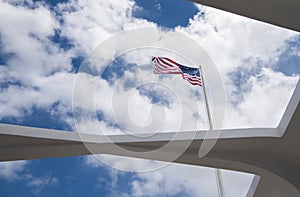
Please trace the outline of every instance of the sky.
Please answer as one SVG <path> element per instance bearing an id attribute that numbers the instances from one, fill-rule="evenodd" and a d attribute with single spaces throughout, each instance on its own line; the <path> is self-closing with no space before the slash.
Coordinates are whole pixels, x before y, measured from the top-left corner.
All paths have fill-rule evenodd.
<path id="1" fill-rule="evenodd" d="M 121 32 L 150 27 L 157 30 L 161 39 L 159 43 L 170 48 L 182 48 L 186 53 L 195 54 L 191 45 L 181 41 L 169 43 L 168 38 L 178 34 L 183 35 L 197 43 L 211 59 L 223 83 L 225 99 L 223 104 L 225 108 L 224 128 L 257 127 L 276 127 L 285 109 L 299 78 L 300 68 L 300 38 L 299 33 L 183 0 L 114 0 L 110 1 L 98 0 L 0 0 L 0 19 L 0 34 L 0 122 L 10 124 L 56 129 L 73 132 L 88 132 L 99 133 L 99 129 L 106 134 L 135 134 L 146 131 L 182 131 L 207 128 L 203 96 L 201 89 L 190 85 L 178 76 L 157 76 L 152 73 L 151 55 L 167 55 L 186 65 L 192 64 L 181 55 L 166 49 L 151 47 L 139 48 L 117 55 L 109 62 L 97 61 L 96 65 L 89 64 L 88 60 L 95 58 L 103 58 L 110 52 L 109 48 L 105 48 L 107 41 L 114 40 Z M 0 187 L 2 196 L 103 196 L 218 196 L 214 170 L 210 168 L 177 164 L 167 164 L 160 162 L 104 155 L 98 157 L 86 156 L 46 159 L 0 163 Z M 249 174 L 222 170 L 222 175 L 226 196 L 235 197 L 245 196 L 253 177 Z M 139 38 L 118 43 L 117 47 L 137 43 L 139 39 L 147 41 L 150 35 L 142 34 Z M 151 171 L 139 173 L 141 169 Z M 101 50 L 108 53 L 97 53 Z"/>

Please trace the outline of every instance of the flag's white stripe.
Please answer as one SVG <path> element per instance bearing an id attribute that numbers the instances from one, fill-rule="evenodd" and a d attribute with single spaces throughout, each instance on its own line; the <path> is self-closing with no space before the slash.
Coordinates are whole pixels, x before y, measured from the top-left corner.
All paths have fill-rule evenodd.
<path id="1" fill-rule="evenodd" d="M 187 80 L 191 82 L 197 83 L 201 83 L 202 82 L 198 80 L 194 81 L 196 80 L 192 80 L 188 78 L 185 80 Z"/>
<path id="2" fill-rule="evenodd" d="M 190 81 L 197 82 L 201 82 L 201 80 L 197 79 L 199 80 L 195 80 L 188 78 L 185 79 Z"/>
<path id="3" fill-rule="evenodd" d="M 162 70 L 171 71 L 175 71 L 181 73 L 182 73 L 181 70 L 180 70 L 177 68 L 163 68 L 159 66 L 156 66 L 155 69 Z"/>
<path id="4" fill-rule="evenodd" d="M 202 83 L 198 82 L 194 82 L 187 79 L 187 81 L 193 85 L 197 85 L 202 86 Z"/>
<path id="5" fill-rule="evenodd" d="M 155 70 L 155 72 L 153 73 L 158 74 L 182 74 L 177 72 L 179 71 L 173 71 L 159 70 Z"/>
<path id="6" fill-rule="evenodd" d="M 170 68 L 170 66 L 163 63 L 163 61 L 162 63 L 158 57 L 156 60 L 156 64 L 157 63 L 159 67 L 164 68 Z"/>
<path id="7" fill-rule="evenodd" d="M 184 78 L 189 78 L 189 79 L 197 81 L 197 80 L 201 81 L 201 78 L 199 77 L 193 77 L 189 75 L 184 75 Z"/>
<path id="8" fill-rule="evenodd" d="M 175 69 L 179 72 L 181 72 L 181 70 L 178 65 L 177 65 L 173 63 L 167 59 L 162 57 L 155 57 L 156 62 L 159 64 L 159 67 L 164 68 L 171 68 Z"/>
<path id="9" fill-rule="evenodd" d="M 180 64 L 176 62 L 169 58 L 164 57 L 160 57 L 171 64 L 176 66 L 179 67 L 180 65 Z"/>
<path id="10" fill-rule="evenodd" d="M 161 66 L 162 65 L 163 65 L 168 68 L 171 68 L 179 70 L 179 67 L 177 65 L 169 64 L 169 62 L 164 62 L 164 59 L 163 61 L 160 57 L 158 60 Z"/>
<path id="11" fill-rule="evenodd" d="M 195 78 L 201 78 L 198 76 L 192 75 L 185 73 L 182 74 L 188 77 Z"/>
<path id="12" fill-rule="evenodd" d="M 196 80 L 188 78 L 184 78 L 187 80 L 195 82 L 201 82 L 201 80 L 200 79 Z"/>
<path id="13" fill-rule="evenodd" d="M 159 57 L 160 61 L 164 62 L 170 65 L 170 66 L 178 68 L 179 67 L 178 64 L 175 64 L 167 59 L 168 58 Z"/>
<path id="14" fill-rule="evenodd" d="M 189 78 L 193 80 L 201 80 L 201 78 L 196 78 L 184 75 L 183 78 Z"/>
<path id="15" fill-rule="evenodd" d="M 155 68 L 156 70 L 170 72 L 174 72 L 178 74 L 181 74 L 181 72 L 180 72 L 176 69 L 165 69 Z"/>
<path id="16" fill-rule="evenodd" d="M 157 61 L 155 65 L 159 68 L 162 69 L 173 70 L 171 69 L 178 71 L 179 71 L 178 67 L 176 66 L 177 67 L 166 65 L 168 64 L 165 64 L 158 59 L 157 60 Z"/>
<path id="17" fill-rule="evenodd" d="M 179 67 L 177 66 L 171 65 L 171 66 L 162 62 L 160 58 L 156 58 L 155 61 L 155 65 L 157 69 L 161 70 L 165 70 L 170 72 L 172 71 L 176 72 L 180 72 L 181 74 L 181 71 Z"/>
<path id="18" fill-rule="evenodd" d="M 197 82 L 201 83 L 201 79 L 200 78 L 196 79 L 192 79 L 188 77 L 186 78 L 185 79 L 191 82 L 193 82 L 197 83 Z"/>

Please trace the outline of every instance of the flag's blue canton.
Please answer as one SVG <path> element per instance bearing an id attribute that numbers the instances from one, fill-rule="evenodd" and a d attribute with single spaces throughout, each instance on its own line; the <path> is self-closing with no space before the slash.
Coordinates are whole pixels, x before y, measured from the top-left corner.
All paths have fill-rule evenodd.
<path id="1" fill-rule="evenodd" d="M 188 75 L 200 77 L 200 72 L 198 68 L 194 68 L 188 67 L 181 65 L 179 66 L 183 73 L 190 74 Z"/>

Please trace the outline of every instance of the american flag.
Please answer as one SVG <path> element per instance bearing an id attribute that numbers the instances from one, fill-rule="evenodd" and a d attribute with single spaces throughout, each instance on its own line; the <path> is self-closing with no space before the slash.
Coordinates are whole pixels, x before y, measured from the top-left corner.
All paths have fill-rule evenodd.
<path id="1" fill-rule="evenodd" d="M 165 57 L 152 57 L 152 61 L 154 62 L 154 74 L 181 74 L 184 80 L 187 80 L 190 84 L 195 85 L 202 86 L 201 78 L 200 76 L 200 72 L 198 68 L 194 68 L 181 65 L 178 63 L 174 61 L 169 58 Z"/>

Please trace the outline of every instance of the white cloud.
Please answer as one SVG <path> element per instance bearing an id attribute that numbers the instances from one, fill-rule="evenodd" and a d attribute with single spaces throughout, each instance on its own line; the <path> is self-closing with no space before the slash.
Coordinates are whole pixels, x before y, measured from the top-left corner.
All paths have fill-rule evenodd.
<path id="1" fill-rule="evenodd" d="M 46 176 L 42 177 L 36 177 L 38 178 L 31 177 L 27 184 L 29 186 L 36 187 L 40 187 L 48 185 L 52 186 L 51 185 L 59 184 L 58 183 L 58 179 L 56 177 L 50 176 Z"/>
<path id="2" fill-rule="evenodd" d="M 81 49 L 86 53 L 90 52 L 93 49 L 102 42 L 110 37 L 115 34 L 121 32 L 125 30 L 143 26 L 154 26 L 154 24 L 142 19 L 137 19 L 132 16 L 132 13 L 135 7 L 134 2 L 130 0 L 108 1 L 97 1 L 91 0 L 83 1 L 81 0 L 77 1 L 73 0 L 64 4 L 60 4 L 57 10 L 62 13 L 62 18 L 64 21 L 62 28 L 62 33 L 74 42 Z"/>
<path id="3" fill-rule="evenodd" d="M 6 18 L 6 20 L 1 20 L 0 25 L 2 38 L 1 39 L 4 52 L 13 54 L 14 56 L 7 63 L 10 76 L 8 76 L 17 80 L 22 80 L 23 83 L 31 85 L 35 83 L 35 79 L 40 76 L 49 75 L 54 72 L 61 71 L 66 71 L 71 68 L 69 54 L 60 49 L 57 45 L 51 42 L 48 37 L 54 35 L 54 30 L 59 27 L 58 23 L 47 8 L 41 5 L 33 9 L 19 6 L 20 7 L 15 7 L 9 4 L 1 2 L 1 18 Z"/>
<path id="4" fill-rule="evenodd" d="M 0 162 L 0 178 L 3 178 L 9 181 L 11 181 L 19 179 L 22 177 L 22 172 L 25 168 L 28 163 L 27 161 L 14 161 L 10 162 Z"/>
<path id="5" fill-rule="evenodd" d="M 27 186 L 31 188 L 31 192 L 35 194 L 35 195 L 39 195 L 40 192 L 46 187 L 52 187 L 58 184 L 59 184 L 59 179 L 54 176 L 47 175 L 45 176 L 38 177 L 34 177 L 30 175 L 28 175 L 27 178 Z"/>
<path id="6" fill-rule="evenodd" d="M 122 172 L 122 170 L 123 170 L 129 172 L 133 171 L 134 172 L 139 171 L 137 172 L 153 171 L 154 169 L 158 169 L 164 166 L 168 165 L 168 163 L 164 163 L 155 161 L 152 161 L 141 159 L 126 157 L 115 156 L 102 154 L 100 155 L 95 155 L 89 156 L 85 158 L 85 164 L 94 168 L 101 167 L 106 166 L 104 165 L 111 166 L 113 170 L 118 169 L 122 169 L 118 172 Z"/>
<path id="7" fill-rule="evenodd" d="M 59 24 L 49 9 L 42 4 L 30 2 L 35 7 L 31 8 L 22 5 L 14 6 L 8 3 L 0 2 L 0 17 L 7 19 L 0 22 L 1 44 L 2 52 L 13 55 L 7 61 L 5 65 L 1 66 L 1 70 L 4 74 L 0 76 L 0 82 L 3 84 L 9 83 L 8 87 L 1 89 L 0 93 L 1 97 L 1 109 L 0 118 L 7 117 L 22 117 L 30 112 L 33 106 L 47 108 L 57 102 L 62 102 L 59 107 L 64 106 L 70 110 L 72 88 L 74 75 L 66 72 L 71 71 L 71 60 L 72 54 L 62 49 L 56 44 L 51 41 L 49 37 L 54 36 L 55 29 L 59 28 Z"/>
<path id="8" fill-rule="evenodd" d="M 214 169 L 210 168 L 197 166 L 169 163 L 139 159 L 106 155 L 99 155 L 86 157 L 85 161 L 87 165 L 96 168 L 106 166 L 114 166 L 110 169 L 111 177 L 114 177 L 114 185 L 123 184 L 121 179 L 117 181 L 117 177 L 124 175 L 125 172 L 114 169 L 126 169 L 130 171 L 137 171 L 145 169 L 154 169 L 147 172 L 135 173 L 132 181 L 128 183 L 131 189 L 126 194 L 130 196 L 156 196 L 160 195 L 165 196 L 173 196 L 177 194 L 185 194 L 189 196 L 218 196 Z M 226 196 L 235 197 L 245 196 L 254 176 L 250 174 L 221 170 L 222 179 L 225 187 Z M 119 188 L 110 186 L 117 192 Z M 99 184 L 103 182 L 102 178 Z"/>
<path id="9" fill-rule="evenodd" d="M 198 6 L 200 11 L 190 22 L 189 26 L 185 28 L 181 27 L 177 27 L 177 31 L 185 33 L 197 41 L 207 52 L 213 60 L 219 71 L 223 81 L 226 94 L 226 119 L 223 127 L 242 127 L 265 126 L 276 127 L 290 98 L 292 92 L 298 79 L 298 76 L 286 76 L 274 70 L 279 58 L 289 45 L 288 42 L 294 40 L 299 34 L 295 32 L 271 25 L 215 9 L 202 6 Z M 272 111 L 272 117 L 268 116 L 271 109 Z M 263 108 L 256 106 L 265 106 Z"/>
<path id="10" fill-rule="evenodd" d="M 0 118 L 7 117 L 20 117 L 30 114 L 32 106 L 41 107 L 45 109 L 49 108 L 55 103 L 59 103 L 58 110 L 63 114 L 71 111 L 73 81 L 75 76 L 72 72 L 71 58 L 77 55 L 86 55 L 98 44 L 114 34 L 122 31 L 128 28 L 132 28 L 140 26 L 153 26 L 153 24 L 141 19 L 136 19 L 131 15 L 134 8 L 134 2 L 123 0 L 121 1 L 70 1 L 65 3 L 61 3 L 55 8 L 56 12 L 60 12 L 59 16 L 49 9 L 46 4 L 39 2 L 25 1 L 21 2 L 9 1 L 1 2 L 0 11 L 0 17 L 7 19 L 0 22 L 1 44 L 4 53 L 12 54 L 12 58 L 9 58 L 5 65 L 1 66 L 0 82 L 4 84 L 7 83 L 13 83 L 9 87 L 1 90 L 1 108 Z M 54 36 L 57 30 L 64 36 L 69 39 L 74 47 L 69 50 L 62 49 L 58 44 L 52 42 L 49 37 Z M 21 97 L 17 97 L 14 95 L 25 95 Z"/>
<path id="11" fill-rule="evenodd" d="M 289 99 L 292 95 L 295 85 L 298 81 L 297 77 L 292 77 L 284 76 L 284 73 L 275 72 L 267 68 L 261 70 L 260 76 L 256 77 L 252 76 L 248 82 L 252 90 L 244 94 L 245 99 L 240 103 L 239 108 L 240 115 L 247 118 L 248 125 L 259 126 L 272 127 L 276 126 L 279 122 L 288 103 Z"/>
<path id="12" fill-rule="evenodd" d="M 298 35 L 296 32 L 291 31 L 265 23 L 239 16 L 223 11 L 203 6 L 198 6 L 200 11 L 194 18 L 190 20 L 190 25 L 186 28 L 178 27 L 177 30 L 184 32 L 199 42 L 200 45 L 204 47 L 222 73 L 222 77 L 226 72 L 229 72 L 235 69 L 239 66 L 243 65 L 244 61 L 248 59 L 258 59 L 261 61 L 270 65 L 278 59 L 278 55 L 284 50 L 287 45 L 287 41 Z"/>
<path id="13" fill-rule="evenodd" d="M 216 186 L 214 183 L 213 169 L 210 169 L 202 167 L 188 166 L 173 164 L 157 171 L 149 173 L 137 174 L 137 178 L 131 182 L 132 188 L 132 196 L 156 196 L 160 195 L 165 196 L 173 196 L 177 194 L 184 193 L 189 196 L 217 196 L 217 191 Z"/>
<path id="14" fill-rule="evenodd" d="M 0 178 L 4 179 L 10 182 L 17 181 L 21 181 L 19 180 L 25 181 L 27 186 L 30 188 L 33 193 L 37 195 L 40 191 L 46 187 L 56 186 L 59 182 L 58 178 L 54 176 L 50 175 L 40 176 L 33 176 L 34 172 L 29 172 L 31 171 L 28 167 L 30 162 L 26 161 L 10 161 L 8 162 L 0 162 Z"/>
<path id="15" fill-rule="evenodd" d="M 250 188 L 250 184 L 251 184 L 254 177 L 254 175 L 246 173 L 243 173 L 225 170 L 221 170 L 221 176 L 223 183 L 223 187 L 227 196 L 233 197 L 246 196 L 247 192 L 248 192 L 248 188 Z"/>

